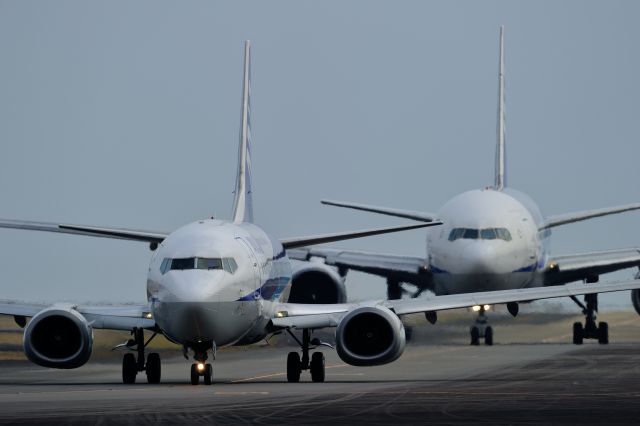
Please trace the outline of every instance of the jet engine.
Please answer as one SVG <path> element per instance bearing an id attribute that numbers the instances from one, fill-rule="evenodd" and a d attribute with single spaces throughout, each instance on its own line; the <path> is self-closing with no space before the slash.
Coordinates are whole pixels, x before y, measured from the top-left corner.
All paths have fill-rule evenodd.
<path id="1" fill-rule="evenodd" d="M 29 360 L 36 364 L 46 367 L 65 369 L 77 368 L 85 364 L 89 359 L 92 351 L 93 337 L 92 328 L 84 317 L 74 309 L 54 307 L 43 310 L 33 317 L 26 327 L 24 335 L 24 350 Z"/>
<path id="2" fill-rule="evenodd" d="M 344 303 L 346 300 L 346 289 L 344 283 L 344 278 L 339 275 L 334 269 L 322 263 L 309 262 L 294 272 L 292 276 L 292 280 L 290 292 L 287 301 L 290 303 L 325 304 Z"/>
<path id="3" fill-rule="evenodd" d="M 640 315 L 640 289 L 635 289 L 631 291 L 631 299 L 634 307 L 637 313 Z M 638 279 L 638 277 L 635 278 Z"/>
<path id="4" fill-rule="evenodd" d="M 358 307 L 347 314 L 340 322 L 336 330 L 336 350 L 341 359 L 348 364 L 356 366 L 370 366 L 386 364 L 394 361 L 402 355 L 406 342 L 405 331 L 402 323 L 398 316 L 386 307 L 378 306 Z"/>

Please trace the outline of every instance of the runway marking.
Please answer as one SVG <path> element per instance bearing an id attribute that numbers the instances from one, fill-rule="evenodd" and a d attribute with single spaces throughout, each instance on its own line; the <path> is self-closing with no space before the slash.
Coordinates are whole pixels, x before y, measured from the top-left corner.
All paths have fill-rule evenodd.
<path id="1" fill-rule="evenodd" d="M 332 374 L 327 374 L 327 376 L 364 376 L 364 373 L 330 373 Z"/>
<path id="2" fill-rule="evenodd" d="M 261 379 L 281 376 L 285 376 L 287 372 L 277 372 L 279 373 L 274 373 L 265 375 L 257 376 L 241 379 L 233 380 L 227 383 L 238 383 Z M 338 365 L 325 366 L 325 369 L 327 369 L 349 367 L 349 365 L 345 364 L 336 364 Z"/>
<path id="3" fill-rule="evenodd" d="M 263 391 L 248 391 L 244 392 L 240 391 L 236 392 L 228 391 L 217 391 L 213 394 L 218 395 L 234 396 L 241 395 L 269 395 L 270 393 L 271 392 Z"/>
<path id="4" fill-rule="evenodd" d="M 505 396 L 532 396 L 555 397 L 577 397 L 600 396 L 609 396 L 613 394 L 609 393 L 552 393 L 546 392 L 542 393 L 522 392 L 481 392 L 449 391 L 390 391 L 386 392 L 363 392 L 366 393 L 376 394 L 403 395 L 470 395 Z M 619 393 L 616 395 L 627 395 L 623 392 Z"/>
<path id="5" fill-rule="evenodd" d="M 286 375 L 286 373 L 285 373 L 279 372 L 281 373 L 276 373 L 265 375 L 260 376 L 256 376 L 248 378 L 235 380 L 230 381 L 229 383 L 237 383 L 249 381 L 254 380 L 258 380 L 260 379 L 274 377 Z"/>

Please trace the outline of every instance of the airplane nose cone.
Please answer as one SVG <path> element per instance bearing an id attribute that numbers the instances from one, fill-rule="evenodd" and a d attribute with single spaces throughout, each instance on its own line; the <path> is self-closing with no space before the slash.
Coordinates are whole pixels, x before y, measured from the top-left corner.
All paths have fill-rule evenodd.
<path id="1" fill-rule="evenodd" d="M 463 250 L 461 260 L 462 265 L 466 273 L 481 274 L 496 272 L 498 265 L 498 260 L 494 248 L 482 243 L 478 244 L 471 244 Z"/>
<path id="2" fill-rule="evenodd" d="M 217 293 L 221 290 L 221 282 L 223 278 L 222 272 L 214 271 L 209 271 L 205 272 L 199 271 L 179 271 L 175 273 L 168 273 L 163 283 L 166 290 L 166 294 L 170 300 L 185 302 L 199 302 L 212 301 Z"/>

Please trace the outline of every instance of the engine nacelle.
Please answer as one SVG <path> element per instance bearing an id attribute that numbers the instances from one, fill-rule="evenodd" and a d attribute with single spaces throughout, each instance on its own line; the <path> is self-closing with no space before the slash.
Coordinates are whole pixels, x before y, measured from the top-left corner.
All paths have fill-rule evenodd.
<path id="1" fill-rule="evenodd" d="M 92 329 L 85 318 L 79 313 L 73 309 L 54 307 L 43 310 L 33 317 L 25 329 L 23 342 L 25 352 L 29 360 L 36 364 L 46 367 L 65 369 L 77 368 L 85 364 L 89 359 L 92 352 L 93 336 Z"/>
<path id="2" fill-rule="evenodd" d="M 358 307 L 347 314 L 341 321 L 336 330 L 336 350 L 341 359 L 348 364 L 356 366 L 370 366 L 386 364 L 394 361 L 402 355 L 406 342 L 405 330 L 401 321 L 395 313 L 385 307 L 380 306 Z"/>
<path id="3" fill-rule="evenodd" d="M 342 303 L 346 302 L 346 289 L 344 283 L 344 279 L 332 268 L 322 263 L 318 263 L 310 262 L 295 271 L 292 276 L 292 282 L 290 292 L 287 301 L 291 303 L 322 304 L 327 304 Z"/>
<path id="4" fill-rule="evenodd" d="M 631 299 L 634 307 L 637 313 L 640 315 L 640 289 L 635 289 L 631 291 Z M 638 279 L 638 277 L 635 278 Z"/>

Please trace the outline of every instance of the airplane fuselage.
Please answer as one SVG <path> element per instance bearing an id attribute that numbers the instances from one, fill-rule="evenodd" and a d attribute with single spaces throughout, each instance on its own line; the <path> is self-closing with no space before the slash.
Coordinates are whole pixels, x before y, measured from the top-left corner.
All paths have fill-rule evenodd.
<path id="1" fill-rule="evenodd" d="M 219 346 L 241 343 L 252 343 L 265 337 L 267 323 L 273 316 L 276 302 L 285 297 L 291 285 L 291 265 L 281 244 L 269 236 L 257 226 L 246 223 L 238 224 L 216 220 L 203 220 L 189 224 L 175 231 L 159 245 L 151 260 L 148 273 L 147 292 L 153 315 L 158 326 L 168 338 L 177 343 L 188 345 L 211 342 Z"/>
<path id="2" fill-rule="evenodd" d="M 451 294 L 521 288 L 541 285 L 540 271 L 546 266 L 549 231 L 539 231 L 542 221 L 542 216 L 534 202 L 524 194 L 509 189 L 502 191 L 484 189 L 465 192 L 455 197 L 445 204 L 438 214 L 444 225 L 427 230 L 427 263 L 433 275 L 435 294 Z"/>

